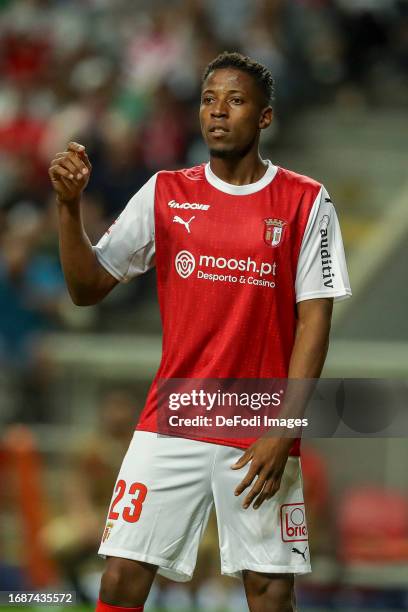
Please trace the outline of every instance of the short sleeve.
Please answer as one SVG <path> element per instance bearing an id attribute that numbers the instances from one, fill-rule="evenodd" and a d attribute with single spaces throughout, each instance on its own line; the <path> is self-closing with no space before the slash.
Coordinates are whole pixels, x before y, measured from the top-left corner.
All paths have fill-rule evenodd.
<path id="1" fill-rule="evenodd" d="M 333 297 L 336 302 L 351 296 L 351 292 L 341 232 L 334 205 L 326 189 L 322 186 L 311 210 L 303 238 L 298 261 L 295 287 L 296 291 L 296 302 L 316 298 Z"/>
<path id="2" fill-rule="evenodd" d="M 157 175 L 154 175 L 129 201 L 123 211 L 93 249 L 100 264 L 118 281 L 127 282 L 132 278 L 145 272 L 154 266 L 155 250 L 154 212 L 155 189 Z"/>

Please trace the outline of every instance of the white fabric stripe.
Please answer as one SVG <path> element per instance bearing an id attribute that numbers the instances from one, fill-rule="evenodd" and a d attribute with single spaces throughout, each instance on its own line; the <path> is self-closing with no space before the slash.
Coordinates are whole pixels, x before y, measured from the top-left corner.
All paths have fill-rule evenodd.
<path id="1" fill-rule="evenodd" d="M 271 183 L 275 177 L 278 169 L 278 167 L 273 165 L 270 160 L 262 160 L 263 162 L 269 164 L 263 177 L 256 182 L 244 185 L 233 185 L 222 180 L 214 174 L 210 166 L 210 161 L 205 166 L 205 175 L 208 182 L 215 188 L 225 193 L 232 195 L 248 195 L 259 191 Z"/>
<path id="2" fill-rule="evenodd" d="M 336 302 L 351 296 L 351 292 L 341 232 L 334 206 L 326 189 L 322 186 L 311 210 L 303 238 L 298 261 L 295 287 L 296 291 L 296 302 L 321 297 L 332 297 Z"/>
<path id="3" fill-rule="evenodd" d="M 125 208 L 111 227 L 102 237 L 93 249 L 101 265 L 120 282 L 127 282 L 132 278 L 145 272 L 155 265 L 155 234 L 154 211 L 155 192 L 157 173 L 131 198 Z"/>

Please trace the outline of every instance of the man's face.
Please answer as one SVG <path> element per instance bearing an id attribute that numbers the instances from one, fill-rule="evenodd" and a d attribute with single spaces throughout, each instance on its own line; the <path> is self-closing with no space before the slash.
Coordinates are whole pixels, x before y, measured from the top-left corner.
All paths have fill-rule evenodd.
<path id="1" fill-rule="evenodd" d="M 259 130 L 268 126 L 272 118 L 272 109 L 264 104 L 262 94 L 253 77 L 245 72 L 234 68 L 216 69 L 209 74 L 203 85 L 201 98 L 200 113 L 200 121 L 203 137 L 213 157 L 227 158 L 238 158 L 246 154 L 257 142 L 259 135 Z"/>

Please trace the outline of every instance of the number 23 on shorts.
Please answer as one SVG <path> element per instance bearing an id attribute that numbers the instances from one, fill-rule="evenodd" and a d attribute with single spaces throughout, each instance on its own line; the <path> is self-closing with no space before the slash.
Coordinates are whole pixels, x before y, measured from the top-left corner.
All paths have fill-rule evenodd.
<path id="1" fill-rule="evenodd" d="M 143 483 L 135 482 L 129 486 L 128 494 L 133 496 L 130 500 L 132 506 L 125 506 L 122 512 L 122 516 L 125 521 L 132 523 L 136 522 L 139 520 L 142 510 L 143 503 L 145 500 L 147 493 L 147 488 Z M 117 520 L 120 514 L 115 509 L 116 505 L 120 502 L 125 494 L 127 487 L 127 483 L 122 479 L 117 482 L 115 489 L 116 495 L 113 500 L 109 512 L 108 519 L 113 520 Z"/>

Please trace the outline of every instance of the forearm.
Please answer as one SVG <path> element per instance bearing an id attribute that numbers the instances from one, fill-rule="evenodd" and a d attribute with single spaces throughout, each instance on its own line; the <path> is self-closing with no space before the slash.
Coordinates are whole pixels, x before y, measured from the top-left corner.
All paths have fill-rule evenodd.
<path id="1" fill-rule="evenodd" d="M 331 316 L 331 305 L 327 304 L 329 312 L 320 311 L 312 312 L 307 319 L 300 319 L 297 325 L 295 341 L 292 352 L 289 367 L 288 378 L 304 379 L 319 378 L 326 358 L 329 345 L 330 324 Z"/>
<path id="2" fill-rule="evenodd" d="M 298 303 L 298 319 L 295 340 L 291 355 L 286 386 L 280 381 L 281 386 L 286 388 L 278 415 L 279 419 L 303 419 L 307 403 L 314 386 L 314 379 L 319 377 L 324 364 L 328 348 L 333 299 L 329 298 L 320 298 Z M 295 421 L 296 428 L 283 426 L 273 427 L 246 450 L 238 462 L 231 467 L 239 470 L 251 460 L 251 465 L 246 475 L 235 491 L 235 495 L 239 495 L 252 484 L 257 475 L 256 480 L 243 503 L 244 508 L 249 507 L 254 500 L 254 509 L 258 508 L 266 499 L 270 499 L 278 490 L 288 457 L 295 438 L 301 437 L 302 429 Z"/>
<path id="3" fill-rule="evenodd" d="M 279 416 L 283 418 L 299 419 L 303 418 L 307 404 L 315 386 L 315 379 L 319 378 L 325 361 L 328 349 L 332 308 L 332 299 L 314 300 L 314 304 L 310 303 L 299 306 L 300 314 L 297 325 L 295 340 L 291 356 L 288 373 L 288 377 L 282 409 Z M 298 429 L 294 429 L 290 432 L 290 437 L 297 437 L 299 433 Z M 286 443 L 290 445 L 290 440 Z M 288 432 L 283 435 L 287 436 Z"/>
<path id="4" fill-rule="evenodd" d="M 57 205 L 59 221 L 59 245 L 61 262 L 69 293 L 74 303 L 78 305 L 88 305 L 96 303 L 100 298 L 100 290 L 98 286 L 98 279 L 100 266 L 93 251 L 92 246 L 83 225 L 80 203 L 76 206 L 69 206 L 57 200 Z"/>
<path id="5" fill-rule="evenodd" d="M 66 151 L 56 154 L 50 165 L 49 172 L 50 179 L 57 196 L 57 204 L 59 227 L 60 258 L 69 293 L 75 304 L 85 306 L 97 303 L 117 284 L 117 280 L 112 276 L 99 264 L 83 225 L 81 209 L 81 195 L 88 182 L 92 166 L 85 151 L 84 146 L 74 142 L 70 142 Z"/>

